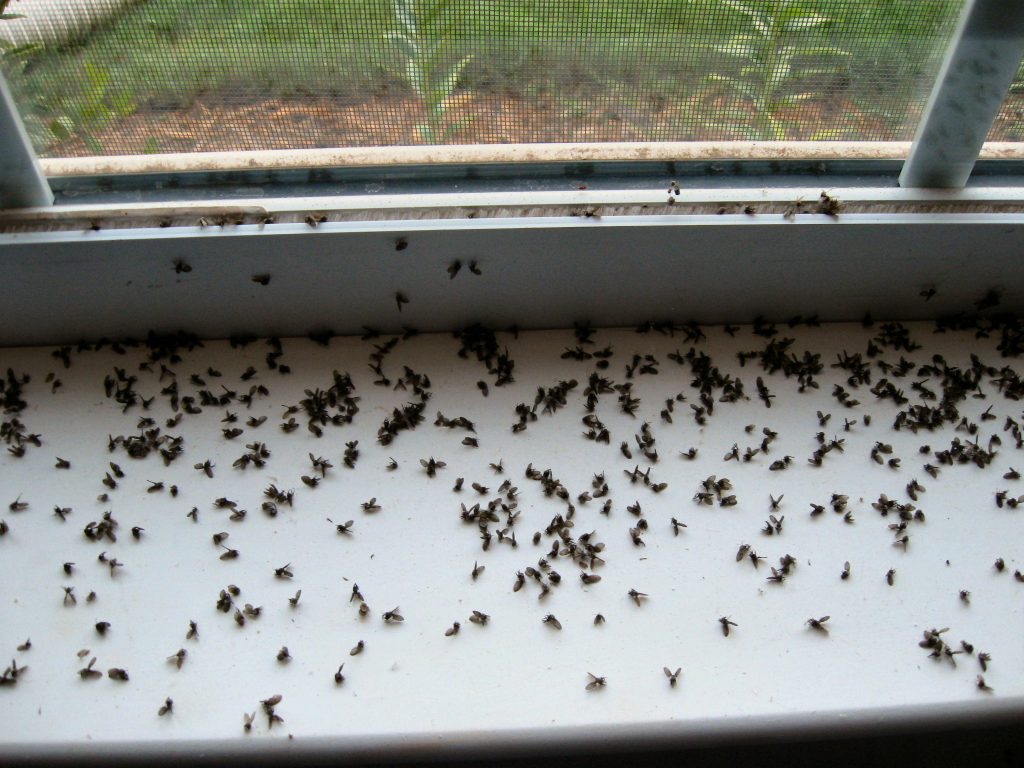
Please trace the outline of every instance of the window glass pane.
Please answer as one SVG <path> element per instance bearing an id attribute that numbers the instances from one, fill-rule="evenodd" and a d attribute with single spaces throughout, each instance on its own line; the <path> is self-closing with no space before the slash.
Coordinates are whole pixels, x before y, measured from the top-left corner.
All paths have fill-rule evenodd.
<path id="1" fill-rule="evenodd" d="M 962 0 L 427 0 L 93 0 L 14 0 L 7 9 L 29 18 L 0 21 L 0 35 L 14 42 L 39 43 L 33 50 L 7 50 L 2 63 L 39 153 L 50 156 L 404 145 L 550 142 L 747 140 L 874 141 L 910 140 L 961 7 Z"/>

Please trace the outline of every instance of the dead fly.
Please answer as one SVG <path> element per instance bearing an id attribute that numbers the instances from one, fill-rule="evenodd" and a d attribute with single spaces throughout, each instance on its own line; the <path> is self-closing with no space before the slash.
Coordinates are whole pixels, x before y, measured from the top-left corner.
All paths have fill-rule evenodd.
<path id="1" fill-rule="evenodd" d="M 293 608 L 297 607 L 301 596 L 302 590 L 300 588 L 293 597 L 288 598 L 288 601 L 291 607 Z"/>
<path id="2" fill-rule="evenodd" d="M 461 624 L 456 620 L 451 627 L 447 629 L 444 633 L 446 637 L 451 637 L 458 634 Z"/>
<path id="3" fill-rule="evenodd" d="M 991 655 L 986 652 L 979 652 L 978 656 L 978 660 L 981 667 L 983 671 L 987 671 L 988 664 L 991 660 Z"/>
<path id="4" fill-rule="evenodd" d="M 142 534 L 145 530 L 145 529 L 139 526 L 134 526 L 131 530 L 132 537 L 136 540 L 141 540 Z"/>
<path id="5" fill-rule="evenodd" d="M 667 667 L 663 667 L 664 674 L 668 679 L 670 687 L 676 687 L 679 677 L 681 673 L 681 667 L 677 668 L 674 673 Z"/>
<path id="6" fill-rule="evenodd" d="M 226 550 L 219 557 L 220 560 L 224 561 L 236 559 L 238 558 L 240 554 L 238 550 L 229 548 L 224 545 L 220 546 Z"/>
<path id="7" fill-rule="evenodd" d="M 469 447 L 478 448 L 479 444 L 477 438 L 469 436 L 463 438 L 462 445 Z"/>
<path id="8" fill-rule="evenodd" d="M 387 611 L 382 614 L 382 618 L 385 623 L 400 622 L 404 622 L 404 617 L 399 612 L 397 605 L 394 609 Z"/>
<path id="9" fill-rule="evenodd" d="M 768 521 L 766 521 L 762 530 L 767 535 L 776 535 L 781 534 L 784 517 L 778 518 L 771 514 Z"/>
<path id="10" fill-rule="evenodd" d="M 634 601 L 637 606 L 641 606 L 643 600 L 649 597 L 647 593 L 640 592 L 635 589 L 630 589 L 627 594 Z"/>
<path id="11" fill-rule="evenodd" d="M 188 273 L 192 271 L 192 266 L 180 259 L 175 259 L 172 263 L 174 270 L 176 274 Z"/>
<path id="12" fill-rule="evenodd" d="M 219 545 L 231 535 L 227 532 L 219 532 L 212 535 L 212 541 L 215 545 Z"/>
<path id="13" fill-rule="evenodd" d="M 126 670 L 122 668 L 112 668 L 108 670 L 107 674 L 110 679 L 125 682 L 129 681 L 129 676 Z"/>
<path id="14" fill-rule="evenodd" d="M 770 508 L 773 512 L 779 510 L 781 501 L 784 497 L 784 494 L 776 498 L 769 493 L 770 503 Z"/>
<path id="15" fill-rule="evenodd" d="M 167 662 L 170 663 L 175 664 L 176 668 L 180 670 L 187 655 L 187 651 L 183 648 L 182 648 L 167 658 Z"/>
<path id="16" fill-rule="evenodd" d="M 479 276 L 482 275 L 482 271 L 479 268 L 476 261 L 474 260 L 469 262 L 468 268 L 472 274 Z"/>
<path id="17" fill-rule="evenodd" d="M 262 606 L 254 606 L 249 603 L 245 603 L 242 610 L 245 617 L 256 619 L 262 614 Z"/>
<path id="18" fill-rule="evenodd" d="M 111 625 L 110 622 L 104 621 L 100 621 L 95 624 L 95 628 L 98 634 L 102 636 L 105 636 Z"/>
<path id="19" fill-rule="evenodd" d="M 189 623 L 189 627 L 188 631 L 186 635 L 186 640 L 196 639 L 197 640 L 199 636 L 198 629 L 198 623 L 190 619 Z"/>
<path id="20" fill-rule="evenodd" d="M 729 637 L 730 633 L 730 627 L 738 626 L 738 624 L 732 621 L 728 617 L 724 616 L 717 619 L 721 626 L 722 632 L 724 637 Z"/>
<path id="21" fill-rule="evenodd" d="M 381 506 L 377 502 L 376 497 L 372 497 L 371 499 L 365 502 L 361 503 L 361 508 L 365 513 L 370 514 L 377 512 L 381 510 Z"/>
<path id="22" fill-rule="evenodd" d="M 959 593 L 960 600 L 966 604 L 970 604 L 970 592 L 967 590 L 960 590 Z"/>
<path id="23" fill-rule="evenodd" d="M 274 569 L 274 576 L 277 578 L 293 578 L 294 574 L 290 569 L 291 564 L 289 563 L 284 566 Z"/>
<path id="24" fill-rule="evenodd" d="M 552 614 L 547 614 L 541 621 L 556 630 L 561 630 L 562 626 L 558 619 Z"/>
<path id="25" fill-rule="evenodd" d="M 256 274 L 251 277 L 251 281 L 262 286 L 267 286 L 271 280 L 271 276 L 268 274 L 262 273 L 264 274 Z"/>
<path id="26" fill-rule="evenodd" d="M 70 507 L 62 508 L 58 506 L 54 506 L 54 515 L 58 517 L 63 521 L 66 521 L 66 516 L 72 512 L 72 510 Z"/>
<path id="27" fill-rule="evenodd" d="M 399 291 L 395 293 L 395 300 L 398 309 L 401 313 L 403 304 L 410 303 L 408 298 L 403 292 Z"/>
<path id="28" fill-rule="evenodd" d="M 96 657 L 92 657 L 86 666 L 77 672 L 82 680 L 90 680 L 102 677 L 102 672 L 93 668 L 96 662 Z"/>
<path id="29" fill-rule="evenodd" d="M 9 510 L 13 512 L 18 512 L 23 511 L 29 507 L 29 503 L 21 501 L 21 494 L 12 502 L 8 506 Z"/>
<path id="30" fill-rule="evenodd" d="M 56 457 L 56 461 L 55 468 L 60 469 L 70 469 L 71 465 L 69 461 L 59 457 Z"/>
<path id="31" fill-rule="evenodd" d="M 461 260 L 456 260 L 451 262 L 447 268 L 447 272 L 450 279 L 454 279 L 460 270 L 462 266 Z"/>
<path id="32" fill-rule="evenodd" d="M 483 626 L 487 624 L 490 618 L 488 614 L 473 609 L 472 614 L 469 618 L 470 622 Z"/>
<path id="33" fill-rule="evenodd" d="M 361 639 L 350 651 L 350 656 L 355 656 L 360 654 L 364 650 L 365 646 L 365 642 Z"/>
<path id="34" fill-rule="evenodd" d="M 1003 558 L 997 558 L 994 563 L 994 568 L 999 572 L 1003 572 L 1005 568 L 1005 562 Z"/>
<path id="35" fill-rule="evenodd" d="M 283 718 L 276 714 L 275 709 L 276 705 L 280 703 L 283 697 L 278 694 L 261 701 L 262 708 L 268 719 L 268 729 L 272 728 L 275 723 L 284 723 Z"/>
<path id="36" fill-rule="evenodd" d="M 74 586 L 70 587 L 63 587 L 64 592 L 64 596 L 63 603 L 66 606 L 70 604 L 73 605 L 77 604 L 77 600 L 74 594 Z"/>
<path id="37" fill-rule="evenodd" d="M 737 551 L 736 556 L 736 562 L 740 562 L 743 558 L 747 556 L 751 549 L 750 544 L 741 544 Z"/>
<path id="38" fill-rule="evenodd" d="M 588 672 L 588 676 L 590 679 L 586 686 L 586 691 L 592 691 L 598 688 L 602 688 L 606 686 L 606 678 L 602 676 L 597 676 Z"/>
<path id="39" fill-rule="evenodd" d="M 604 624 L 606 620 L 603 614 L 597 613 L 594 618 L 593 624 L 596 625 Z"/>
<path id="40" fill-rule="evenodd" d="M 71 575 L 74 569 L 75 562 L 64 562 L 62 568 L 66 575 Z"/>
<path id="41" fill-rule="evenodd" d="M 681 528 L 685 528 L 688 526 L 686 524 L 678 521 L 675 517 L 671 518 L 671 523 L 673 530 L 674 535 L 678 536 Z"/>
<path id="42" fill-rule="evenodd" d="M 475 482 L 474 481 L 471 485 L 472 488 L 482 495 L 486 495 L 489 491 L 488 487 Z"/>
<path id="43" fill-rule="evenodd" d="M 315 488 L 319 485 L 321 478 L 319 477 L 313 477 L 305 475 L 302 475 L 300 479 L 306 485 L 311 488 Z"/>
<path id="44" fill-rule="evenodd" d="M 352 519 L 342 524 L 334 524 L 338 534 L 347 535 L 351 535 L 354 522 Z M 326 519 L 333 524 L 333 520 L 327 517 Z"/>
<path id="45" fill-rule="evenodd" d="M 398 462 L 394 459 L 389 456 L 389 461 L 386 467 L 387 470 L 392 471 L 396 470 L 398 467 Z"/>
<path id="46" fill-rule="evenodd" d="M 825 624 L 831 617 L 827 615 L 817 618 L 811 618 L 806 621 L 806 625 L 815 630 L 827 635 L 829 631 Z"/>
<path id="47" fill-rule="evenodd" d="M 984 692 L 991 692 L 994 690 L 992 687 L 988 686 L 983 676 L 978 674 L 977 678 L 976 687 L 980 690 Z"/>
<path id="48" fill-rule="evenodd" d="M 894 586 L 894 580 L 896 569 L 892 568 L 887 571 L 885 578 L 889 586 Z"/>
<path id="49" fill-rule="evenodd" d="M 253 722 L 255 718 L 255 712 L 251 713 L 243 713 L 243 728 L 246 733 L 250 732 L 252 728 Z"/>
<path id="50" fill-rule="evenodd" d="M 287 646 L 283 646 L 276 654 L 276 658 L 278 662 L 285 663 L 290 662 L 292 658 L 288 649 Z"/>
<path id="51" fill-rule="evenodd" d="M 147 489 L 147 493 L 155 493 L 164 490 L 164 486 L 163 482 L 159 481 L 146 481 L 151 485 Z"/>
<path id="52" fill-rule="evenodd" d="M 336 685 L 340 685 L 344 682 L 345 678 L 342 672 L 345 663 L 341 663 L 334 675 L 334 680 Z"/>
<path id="53" fill-rule="evenodd" d="M 173 700 L 169 697 L 167 697 L 163 705 L 159 708 L 158 712 L 158 716 L 162 717 L 169 714 L 173 711 Z"/>
<path id="54" fill-rule="evenodd" d="M 328 469 L 333 468 L 333 466 L 330 461 L 322 457 L 316 457 L 311 453 L 308 454 L 314 471 L 320 472 L 321 478 L 325 478 Z"/>
<path id="55" fill-rule="evenodd" d="M 428 460 L 420 459 L 420 463 L 424 468 L 428 476 L 432 478 L 436 475 L 436 471 L 446 466 L 446 462 L 436 460 L 432 457 Z"/>
<path id="56" fill-rule="evenodd" d="M 471 574 L 472 580 L 476 581 L 480 574 L 484 572 L 486 566 L 479 566 L 475 560 Z"/>
<path id="57" fill-rule="evenodd" d="M 461 492 L 464 482 L 464 478 L 459 476 L 456 480 L 452 490 L 455 492 Z"/>
<path id="58" fill-rule="evenodd" d="M 17 646 L 17 652 L 25 652 L 31 649 L 32 644 L 30 639 L 26 639 L 25 642 Z"/>
<path id="59" fill-rule="evenodd" d="M 843 570 L 841 573 L 841 580 L 846 580 L 850 578 L 851 572 L 851 566 L 849 561 L 845 561 Z"/>

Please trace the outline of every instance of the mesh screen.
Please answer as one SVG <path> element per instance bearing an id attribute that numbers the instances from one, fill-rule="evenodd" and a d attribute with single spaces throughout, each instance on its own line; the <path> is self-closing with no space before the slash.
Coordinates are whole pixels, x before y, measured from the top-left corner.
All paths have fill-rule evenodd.
<path id="1" fill-rule="evenodd" d="M 1017 71 L 1013 81 L 986 138 L 987 141 L 1007 141 L 1018 142 L 1024 140 L 1024 60 Z"/>
<path id="2" fill-rule="evenodd" d="M 113 0 L 15 0 L 8 10 L 23 12 L 37 23 L 41 45 L 4 54 L 3 66 L 38 153 L 47 156 L 435 144 L 551 142 L 739 140 L 910 140 L 961 7 L 961 0 L 587 0 L 146 0 L 138 3 Z"/>

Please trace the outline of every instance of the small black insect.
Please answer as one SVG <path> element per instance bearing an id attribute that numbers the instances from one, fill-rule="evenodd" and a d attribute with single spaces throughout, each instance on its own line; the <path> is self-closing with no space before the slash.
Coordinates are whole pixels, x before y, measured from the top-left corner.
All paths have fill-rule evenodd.
<path id="1" fill-rule="evenodd" d="M 730 634 L 730 627 L 738 626 L 738 624 L 732 621 L 728 617 L 724 616 L 718 619 L 719 624 L 720 623 L 723 635 L 727 638 Z"/>
<path id="2" fill-rule="evenodd" d="M 167 658 L 167 662 L 175 665 L 179 671 L 182 667 L 187 656 L 187 652 L 184 648 L 180 648 L 178 651 Z"/>
<path id="3" fill-rule="evenodd" d="M 469 618 L 470 622 L 483 626 L 487 624 L 489 620 L 489 615 L 477 610 L 473 610 L 472 614 Z"/>
<path id="4" fill-rule="evenodd" d="M 408 298 L 403 292 L 399 291 L 395 293 L 395 299 L 399 312 L 401 312 L 403 304 L 410 303 Z"/>
<path id="5" fill-rule="evenodd" d="M 86 666 L 77 672 L 82 680 L 89 680 L 98 678 L 102 676 L 102 672 L 93 668 L 96 662 L 96 657 L 92 657 Z"/>
<path id="6" fill-rule="evenodd" d="M 189 628 L 186 635 L 186 640 L 198 639 L 199 635 L 198 628 L 198 624 L 193 620 L 189 620 Z"/>
<path id="7" fill-rule="evenodd" d="M 562 626 L 558 619 L 552 614 L 547 614 L 541 621 L 556 630 L 561 630 Z"/>
<path id="8" fill-rule="evenodd" d="M 336 685 L 340 685 L 344 682 L 345 678 L 342 672 L 345 663 L 341 663 L 338 668 L 334 674 L 334 680 Z"/>
<path id="9" fill-rule="evenodd" d="M 252 282 L 256 283 L 262 286 L 267 286 L 271 279 L 271 275 L 266 273 L 262 273 L 260 274 L 256 274 L 251 277 Z"/>
<path id="10" fill-rule="evenodd" d="M 630 589 L 627 594 L 634 601 L 637 606 L 641 606 L 643 600 L 649 597 L 647 593 L 640 592 L 635 589 Z"/>
<path id="11" fill-rule="evenodd" d="M 167 697 L 163 705 L 159 708 L 158 712 L 158 716 L 162 717 L 169 714 L 173 711 L 173 700 L 169 697 Z"/>
<path id="12" fill-rule="evenodd" d="M 393 610 L 386 611 L 381 615 L 385 623 L 402 622 L 404 621 L 404 617 L 399 613 L 399 608 L 396 606 Z"/>
<path id="13" fill-rule="evenodd" d="M 807 620 L 806 625 L 815 630 L 827 635 L 829 631 L 825 624 L 831 617 L 827 615 L 817 618 L 811 618 Z"/>
<path id="14" fill-rule="evenodd" d="M 602 688 L 607 685 L 606 678 L 602 676 L 597 676 L 588 672 L 588 676 L 590 679 L 586 686 L 586 691 L 592 691 L 598 688 Z"/>
<path id="15" fill-rule="evenodd" d="M 681 667 L 677 668 L 674 672 L 667 667 L 663 667 L 663 671 L 669 682 L 670 687 L 676 687 L 681 671 Z"/>
<path id="16" fill-rule="evenodd" d="M 365 642 L 361 639 L 350 651 L 350 656 L 358 655 L 364 650 L 365 646 Z"/>
<path id="17" fill-rule="evenodd" d="M 896 569 L 892 568 L 887 571 L 886 576 L 886 580 L 889 586 L 894 586 L 894 580 Z"/>
<path id="18" fill-rule="evenodd" d="M 276 578 L 294 578 L 294 573 L 290 570 L 291 564 L 289 563 L 284 566 L 279 567 L 274 569 L 274 574 Z"/>

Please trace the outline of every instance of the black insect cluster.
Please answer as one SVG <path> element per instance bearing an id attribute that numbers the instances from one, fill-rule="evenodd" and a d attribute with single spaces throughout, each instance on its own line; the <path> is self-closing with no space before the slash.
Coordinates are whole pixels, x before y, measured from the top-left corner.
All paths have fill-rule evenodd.
<path id="1" fill-rule="evenodd" d="M 509 622 L 492 590 L 533 602 L 539 643 L 574 638 L 580 659 L 603 625 L 670 609 L 726 647 L 757 637 L 765 622 L 723 593 L 719 609 L 678 607 L 675 591 L 707 570 L 742 569 L 752 594 L 780 594 L 792 581 L 828 579 L 828 604 L 787 620 L 792 636 L 830 643 L 860 631 L 843 616 L 852 598 L 885 601 L 922 577 L 912 562 L 919 549 L 955 568 L 956 551 L 938 553 L 930 530 L 955 513 L 937 493 L 944 480 L 988 489 L 970 511 L 979 526 L 994 515 L 1011 515 L 1024 501 L 1010 457 L 1024 447 L 1024 382 L 1013 365 L 1024 349 L 1024 328 L 1015 317 L 972 312 L 929 326 L 866 322 L 855 335 L 863 346 L 824 353 L 802 347 L 796 338 L 821 339 L 814 317 L 778 324 L 757 317 L 747 328 L 651 320 L 631 334 L 579 325 L 548 361 L 513 357 L 532 337 L 473 325 L 429 344 L 450 349 L 451 359 L 416 357 L 416 330 L 389 337 L 368 328 L 360 341 L 367 363 L 326 353 L 296 398 L 272 405 L 300 374 L 281 340 L 234 337 L 214 365 L 196 366 L 205 342 L 186 333 L 60 347 L 47 360 L 46 388 L 36 385 L 40 372 L 9 369 L 0 379 L 7 511 L 0 523 L 0 576 L 15 584 L 2 551 L 38 536 L 50 541 L 52 568 L 39 560 L 37 578 L 52 581 L 52 611 L 77 615 L 96 648 L 77 650 L 67 676 L 97 687 L 104 676 L 127 692 L 143 673 L 176 694 L 150 703 L 155 717 L 180 718 L 189 708 L 189 695 L 169 675 L 184 674 L 225 633 L 257 625 L 279 637 L 272 660 L 282 674 L 307 663 L 308 635 L 290 633 L 281 612 L 348 611 L 356 629 L 318 674 L 338 689 L 370 684 L 360 666 L 379 637 L 425 632 L 451 647 L 475 632 L 492 633 L 498 643 Z M 437 568 L 456 568 L 465 580 L 462 611 L 428 627 L 413 594 L 343 574 L 327 607 L 323 589 L 297 588 L 316 576 L 301 551 L 283 551 L 257 575 L 246 569 L 253 526 L 313 525 L 350 559 L 381 517 L 429 514 L 445 540 L 462 537 L 438 555 Z M 122 657 L 105 649 L 130 628 L 84 608 L 113 598 L 109 585 L 145 572 L 149 547 L 182 548 L 202 529 L 204 600 L 178 619 L 181 634 L 168 639 L 159 673 L 140 663 L 144 648 Z M 1024 582 L 1012 541 L 992 539 L 987 568 L 961 568 L 963 583 L 930 606 L 942 618 L 999 608 L 987 584 Z M 88 390 L 121 431 L 72 440 L 29 431 L 34 413 L 59 406 L 69 389 Z M 582 663 L 574 680 L 547 681 L 603 696 L 617 686 L 655 685 L 682 693 L 699 658 L 652 660 L 647 681 L 593 673 Z M 993 654 L 943 629 L 916 630 L 903 633 L 937 663 L 976 663 L 975 690 L 993 694 Z M 59 643 L 38 633 L 13 647 L 0 687 L 21 690 L 34 684 L 27 658 Z M 242 708 L 242 735 L 284 726 L 283 695 L 275 693 Z M 677 580 L 632 581 L 646 558 L 677 558 Z M 54 485 L 19 487 L 19 467 L 44 457 Z M 939 347 L 952 338 L 988 340 L 985 353 L 926 352 L 932 336 Z M 599 459 L 583 479 L 563 453 L 577 440 Z M 89 470 L 96 487 L 91 497 L 66 498 L 60 483 Z M 758 417 L 754 422 L 719 437 L 715 419 L 734 408 Z M 830 542 L 819 551 L 787 551 L 795 529 Z M 346 485 L 365 472 L 380 479 L 379 491 L 353 498 Z M 258 490 L 243 497 L 222 496 L 217 484 L 229 474 Z M 725 527 L 738 534 L 726 546 L 701 549 L 701 533 Z M 426 429 L 432 449 L 410 458 L 402 445 Z M 428 507 L 416 510 L 394 484 L 431 494 Z M 175 536 L 145 508 L 159 498 L 163 516 L 173 509 Z M 94 549 L 95 558 L 64 559 L 71 538 Z M 817 474 L 849 481 L 810 496 Z M 98 382 L 74 374 L 88 355 L 88 370 L 105 370 Z M 270 581 L 294 585 L 272 607 Z M 455 373 L 469 376 L 456 397 L 445 391 Z M 397 291 L 395 312 L 415 301 L 415 294 Z M 311 333 L 312 343 L 330 348 L 333 332 Z M 3 640 L 25 631 L 5 619 Z M 274 545 L 263 542 L 251 550 L 258 560 Z M 254 275 L 253 282 L 268 287 L 271 275 Z M 468 551 L 463 564 L 440 561 Z"/>

